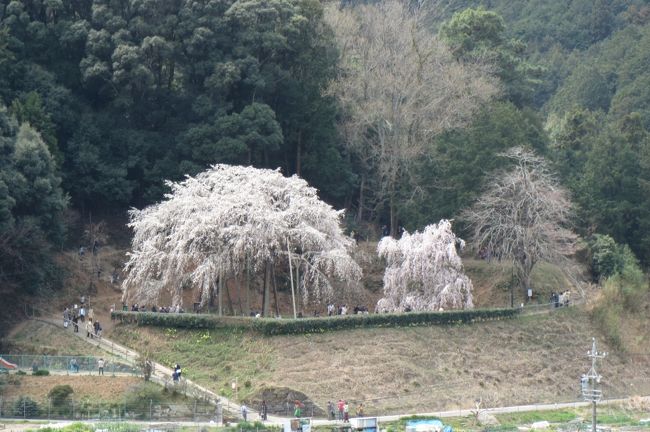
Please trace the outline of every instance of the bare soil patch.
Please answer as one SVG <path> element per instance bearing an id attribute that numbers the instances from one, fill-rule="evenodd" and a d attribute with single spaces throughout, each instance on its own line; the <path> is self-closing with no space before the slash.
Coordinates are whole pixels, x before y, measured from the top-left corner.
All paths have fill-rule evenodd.
<path id="1" fill-rule="evenodd" d="M 119 400 L 133 387 L 142 383 L 142 378 L 115 376 L 94 376 L 90 375 L 78 376 L 57 375 L 45 376 L 22 376 L 12 375 L 12 384 L 5 384 L 3 398 L 16 398 L 22 396 L 28 396 L 35 400 L 42 400 L 46 399 L 49 391 L 57 385 L 70 385 L 74 391 L 73 396 L 76 399 L 88 398 L 97 401 L 114 401 Z"/>

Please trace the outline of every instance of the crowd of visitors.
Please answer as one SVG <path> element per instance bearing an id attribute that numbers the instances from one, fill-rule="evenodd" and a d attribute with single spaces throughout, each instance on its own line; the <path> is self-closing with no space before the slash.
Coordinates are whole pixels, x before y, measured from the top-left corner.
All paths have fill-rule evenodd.
<path id="1" fill-rule="evenodd" d="M 122 310 L 126 312 L 126 311 L 137 312 L 148 312 L 146 311 L 161 313 L 185 313 L 184 309 L 178 305 L 174 306 L 160 307 L 153 305 L 149 310 L 146 305 L 138 305 L 137 303 L 133 304 L 130 308 L 125 302 L 122 306 Z"/>
<path id="2" fill-rule="evenodd" d="M 339 399 L 336 405 L 333 401 L 328 401 L 327 405 L 328 415 L 330 420 L 337 420 L 341 421 L 348 422 L 350 417 L 350 409 L 349 404 L 346 400 Z M 364 407 L 363 403 L 359 403 L 356 408 L 356 417 L 364 417 Z"/>
<path id="3" fill-rule="evenodd" d="M 560 293 L 556 292 L 552 292 L 549 300 L 552 305 L 557 308 L 564 306 L 569 306 L 570 300 L 570 296 L 571 294 L 569 290 L 565 290 L 564 292 Z"/>
<path id="4" fill-rule="evenodd" d="M 342 304 L 336 305 L 332 303 L 327 305 L 327 316 L 342 315 L 346 315 L 350 313 L 349 309 L 347 304 Z M 363 305 L 358 305 L 353 308 L 352 312 L 355 314 L 368 314 L 368 308 Z"/>
<path id="5" fill-rule="evenodd" d="M 80 304 L 75 304 L 71 307 L 66 307 L 63 312 L 63 322 L 64 328 L 72 327 L 75 333 L 79 333 L 79 326 L 83 325 L 88 337 L 92 338 L 97 337 L 101 337 L 102 329 L 100 322 L 94 316 L 93 308 L 87 308 L 85 304 L 85 296 L 81 296 Z"/>
<path id="6" fill-rule="evenodd" d="M 141 312 L 168 313 L 185 313 L 185 311 L 180 305 L 172 306 L 163 306 L 159 307 L 155 305 L 150 307 L 136 303 L 130 306 L 123 302 L 122 307 L 122 311 Z M 352 314 L 368 314 L 369 312 L 367 307 L 363 305 L 357 305 L 351 311 L 347 304 L 337 304 L 331 303 L 326 306 L 327 316 L 345 315 Z M 251 310 L 248 315 L 249 317 L 260 318 L 263 316 L 261 311 L 257 310 Z M 312 316 L 317 317 L 321 316 L 321 311 L 315 310 Z M 298 312 L 297 317 L 302 318 L 304 317 L 303 312 Z M 282 318 L 279 314 L 275 318 Z M 111 312 L 113 312 L 115 308 L 111 308 Z M 198 307 L 195 311 L 199 313 Z"/>
<path id="7" fill-rule="evenodd" d="M 350 405 L 346 400 L 339 399 L 338 404 L 328 400 L 327 407 L 327 415 L 330 420 L 337 420 L 345 422 L 348 422 L 350 418 Z M 293 403 L 293 416 L 300 419 L 303 415 L 305 404 L 299 400 L 295 400 Z M 268 420 L 268 408 L 266 400 L 263 399 L 259 407 L 259 416 L 260 420 L 264 421 Z M 240 413 L 243 420 L 248 422 L 248 416 L 250 412 L 249 408 L 244 402 L 240 407 Z M 356 417 L 364 417 L 364 407 L 363 403 L 359 403 L 357 406 L 355 411 Z"/>
<path id="8" fill-rule="evenodd" d="M 69 373 L 80 373 L 80 365 L 76 357 L 72 357 L 69 361 L 68 368 Z M 103 358 L 99 358 L 96 363 L 98 372 L 98 375 L 104 375 L 104 370 L 107 364 L 107 362 Z M 92 368 L 92 357 L 81 358 L 84 365 L 84 370 L 89 372 Z"/>

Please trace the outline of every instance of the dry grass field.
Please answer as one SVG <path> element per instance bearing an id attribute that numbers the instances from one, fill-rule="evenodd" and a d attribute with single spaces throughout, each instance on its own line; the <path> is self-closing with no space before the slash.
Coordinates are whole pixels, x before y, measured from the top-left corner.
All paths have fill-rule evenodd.
<path id="1" fill-rule="evenodd" d="M 78 400 L 86 398 L 95 401 L 115 401 L 121 399 L 134 388 L 142 384 L 142 378 L 117 376 L 97 376 L 87 375 L 77 376 L 69 375 L 33 376 L 12 376 L 11 384 L 4 385 L 3 398 L 14 399 L 24 395 L 39 401 L 46 400 L 49 391 L 57 385 L 70 385 L 74 392 L 74 398 Z"/>
<path id="2" fill-rule="evenodd" d="M 117 326 L 112 335 L 135 348 L 145 348 L 164 363 L 181 362 L 187 376 L 222 394 L 232 395 L 229 385 L 236 377 L 240 385 L 240 396 L 254 400 L 263 388 L 289 388 L 305 394 L 320 406 L 325 407 L 328 400 L 345 399 L 364 403 L 367 414 L 448 410 L 473 407 L 476 399 L 482 398 L 484 407 L 578 400 L 580 375 L 588 370 L 589 362 L 585 354 L 591 346 L 591 336 L 598 336 L 586 312 L 579 308 L 571 308 L 546 315 L 523 316 L 513 320 L 464 325 L 383 329 L 362 329 L 311 335 L 266 337 L 231 331 L 187 331 Z M 612 351 L 599 339 L 600 349 L 611 351 L 602 365 L 603 389 L 607 397 L 650 393 L 650 355 L 633 356 Z"/>
<path id="3" fill-rule="evenodd" d="M 6 337 L 2 340 L 2 344 L 6 352 L 14 354 L 24 354 L 28 355 L 35 354 L 51 355 L 92 356 L 106 356 L 105 352 L 84 342 L 84 341 L 72 334 L 71 328 L 65 331 L 49 324 L 33 320 L 27 320 L 20 323 L 12 329 Z"/>

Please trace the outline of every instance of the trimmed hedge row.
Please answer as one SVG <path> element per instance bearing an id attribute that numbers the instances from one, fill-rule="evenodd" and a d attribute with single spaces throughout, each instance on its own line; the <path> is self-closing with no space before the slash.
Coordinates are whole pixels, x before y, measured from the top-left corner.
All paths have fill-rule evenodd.
<path id="1" fill-rule="evenodd" d="M 441 312 L 416 312 L 393 314 L 365 314 L 342 316 L 293 319 L 285 319 L 238 317 L 220 317 L 210 314 L 186 314 L 114 311 L 112 317 L 124 323 L 134 323 L 138 325 L 196 329 L 207 328 L 234 328 L 251 329 L 265 335 L 275 335 L 315 333 L 365 327 L 393 327 L 460 324 L 491 320 L 507 319 L 515 316 L 519 313 L 519 309 L 475 309 L 471 310 L 445 311 Z"/>
<path id="2" fill-rule="evenodd" d="M 254 318 L 225 316 L 220 317 L 216 315 L 212 314 L 176 313 L 130 312 L 132 311 L 113 311 L 112 318 L 123 323 L 127 323 L 136 324 L 140 326 L 154 326 L 172 328 L 205 329 L 206 328 L 251 328 L 251 323 Z"/>

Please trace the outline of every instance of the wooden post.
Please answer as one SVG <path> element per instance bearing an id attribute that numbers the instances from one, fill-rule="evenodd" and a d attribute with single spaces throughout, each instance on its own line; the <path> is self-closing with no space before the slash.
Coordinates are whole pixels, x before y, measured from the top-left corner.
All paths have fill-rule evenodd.
<path id="1" fill-rule="evenodd" d="M 286 241 L 289 260 L 289 268 L 291 291 L 292 296 L 293 314 L 295 320 L 297 318 L 296 309 L 295 293 L 293 281 L 293 271 L 292 266 L 291 251 L 290 251 L 288 239 Z"/>
<path id="2" fill-rule="evenodd" d="M 245 303 L 244 312 L 247 317 L 250 313 L 250 261 L 248 257 L 246 257 L 245 274 Z"/>

